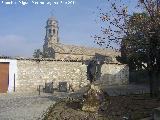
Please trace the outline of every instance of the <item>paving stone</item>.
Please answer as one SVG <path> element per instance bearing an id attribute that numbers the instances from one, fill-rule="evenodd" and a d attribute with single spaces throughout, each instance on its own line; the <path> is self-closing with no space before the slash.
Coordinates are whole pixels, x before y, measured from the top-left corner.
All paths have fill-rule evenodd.
<path id="1" fill-rule="evenodd" d="M 0 120 L 34 120 L 39 118 L 46 112 L 47 108 L 56 102 L 56 98 L 52 97 L 54 96 L 50 94 L 43 94 L 39 96 L 36 92 L 36 94 L 32 93 L 28 94 L 29 93 L 21 94 L 17 93 L 19 94 L 0 94 Z"/>

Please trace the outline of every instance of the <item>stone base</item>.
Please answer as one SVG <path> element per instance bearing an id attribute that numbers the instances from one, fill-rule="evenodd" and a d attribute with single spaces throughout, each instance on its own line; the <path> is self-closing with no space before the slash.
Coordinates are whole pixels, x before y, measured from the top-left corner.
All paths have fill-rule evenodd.
<path id="1" fill-rule="evenodd" d="M 90 106 L 86 104 L 84 104 L 82 108 L 83 111 L 91 112 L 95 112 L 98 111 L 99 107 L 100 106 Z"/>
<path id="2" fill-rule="evenodd" d="M 99 87 L 92 84 L 90 87 L 90 88 L 86 94 L 84 96 L 85 99 L 83 103 L 82 110 L 85 111 L 90 112 L 94 112 L 98 111 L 100 104 L 100 96 L 102 92 L 101 91 Z"/>

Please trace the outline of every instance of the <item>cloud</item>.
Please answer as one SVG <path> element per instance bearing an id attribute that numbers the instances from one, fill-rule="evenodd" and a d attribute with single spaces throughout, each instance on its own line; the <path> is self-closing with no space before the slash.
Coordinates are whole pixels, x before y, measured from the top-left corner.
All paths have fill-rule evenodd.
<path id="1" fill-rule="evenodd" d="M 11 56 L 15 56 L 28 57 L 32 57 L 32 56 L 34 49 L 40 48 L 41 44 L 40 46 L 39 44 L 28 40 L 24 37 L 17 35 L 6 35 L 4 36 L 0 36 L 0 55 Z"/>

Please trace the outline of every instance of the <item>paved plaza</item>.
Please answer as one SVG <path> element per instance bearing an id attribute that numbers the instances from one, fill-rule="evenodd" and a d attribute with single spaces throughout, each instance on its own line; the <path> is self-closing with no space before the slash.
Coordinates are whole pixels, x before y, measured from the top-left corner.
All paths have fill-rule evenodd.
<path id="1" fill-rule="evenodd" d="M 38 95 L 38 93 L 30 93 L 20 94 L 15 93 L 17 94 L 0 94 L 0 120 L 36 120 L 38 119 L 44 114 L 48 107 L 54 104 L 55 104 L 56 98 L 55 96 L 53 99 L 53 95 L 49 94 L 44 94 Z"/>

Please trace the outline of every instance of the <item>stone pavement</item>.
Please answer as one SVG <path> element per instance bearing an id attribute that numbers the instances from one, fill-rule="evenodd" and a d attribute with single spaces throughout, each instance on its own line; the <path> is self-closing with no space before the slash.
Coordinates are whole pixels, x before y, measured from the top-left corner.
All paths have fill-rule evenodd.
<path id="1" fill-rule="evenodd" d="M 40 118 L 46 111 L 48 107 L 56 103 L 57 98 L 55 96 L 54 98 L 52 94 L 47 94 L 43 93 L 40 95 L 37 94 L 39 93 L 27 93 L 23 94 L 18 93 L 14 93 L 10 94 L 0 94 L 0 120 L 36 120 Z"/>
<path id="2" fill-rule="evenodd" d="M 59 92 L 52 94 L 41 93 L 41 95 L 38 95 L 38 91 L 37 93 L 16 93 L 0 94 L 0 120 L 36 120 L 40 118 L 47 110 L 49 107 L 50 106 L 54 104 L 61 98 L 66 98 L 68 97 L 68 93 L 62 93 L 64 92 L 59 93 Z M 141 94 L 141 92 L 144 93 L 149 93 L 149 87 L 144 85 L 124 85 L 120 86 L 102 86 L 105 90 L 111 96 L 125 95 L 130 94 Z M 80 96 L 80 99 L 88 88 L 85 89 L 85 87 L 80 90 L 74 93 L 69 95 L 69 97 L 79 99 Z"/>

